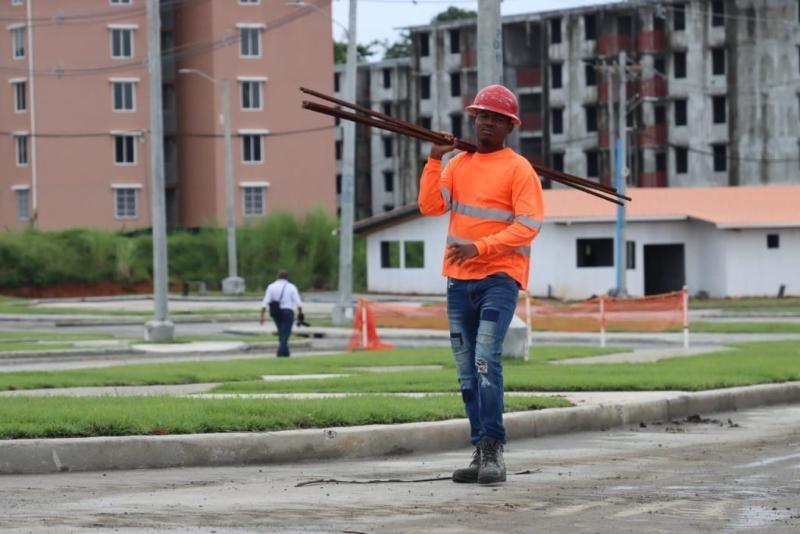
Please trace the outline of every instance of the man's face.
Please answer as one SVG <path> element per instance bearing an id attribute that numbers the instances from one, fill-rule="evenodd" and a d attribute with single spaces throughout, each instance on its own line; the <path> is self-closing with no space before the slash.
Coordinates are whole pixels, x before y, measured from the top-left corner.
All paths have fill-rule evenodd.
<path id="1" fill-rule="evenodd" d="M 475 129 L 478 142 L 490 146 L 498 146 L 502 145 L 506 136 L 513 130 L 513 124 L 510 118 L 495 112 L 485 110 L 481 110 L 477 112 L 475 120 Z"/>

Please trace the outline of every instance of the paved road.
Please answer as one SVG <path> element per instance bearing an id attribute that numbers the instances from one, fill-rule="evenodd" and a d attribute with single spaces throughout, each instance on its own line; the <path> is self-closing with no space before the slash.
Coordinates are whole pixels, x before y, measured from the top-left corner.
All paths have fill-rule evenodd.
<path id="1" fill-rule="evenodd" d="M 781 406 L 713 416 L 721 422 L 670 424 L 512 441 L 507 457 L 511 474 L 506 485 L 491 487 L 456 485 L 447 480 L 413 481 L 443 477 L 470 454 L 468 450 L 435 454 L 366 460 L 225 468 L 208 468 L 0 477 L 0 530 L 7 532 L 153 532 L 319 532 L 382 533 L 585 532 L 600 533 L 643 532 L 748 532 L 793 533 L 800 530 L 800 406 Z M 333 479 L 359 484 L 314 481 Z"/>

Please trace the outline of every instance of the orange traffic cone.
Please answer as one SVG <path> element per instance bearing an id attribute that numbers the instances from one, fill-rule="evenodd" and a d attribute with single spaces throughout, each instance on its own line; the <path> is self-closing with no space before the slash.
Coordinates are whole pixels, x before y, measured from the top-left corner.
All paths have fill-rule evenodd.
<path id="1" fill-rule="evenodd" d="M 364 299 L 359 299 L 356 308 L 354 320 L 354 327 L 348 345 L 348 351 L 363 350 L 380 350 L 393 348 L 392 344 L 382 342 L 379 337 L 375 325 L 374 314 L 368 300 Z"/>

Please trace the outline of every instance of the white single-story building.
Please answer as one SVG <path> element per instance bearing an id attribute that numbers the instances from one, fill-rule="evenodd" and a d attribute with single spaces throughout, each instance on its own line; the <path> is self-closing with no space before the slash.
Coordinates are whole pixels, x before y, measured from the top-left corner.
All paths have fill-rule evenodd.
<path id="1" fill-rule="evenodd" d="M 756 187 L 656 188 L 629 189 L 627 194 L 633 199 L 626 207 L 625 239 L 628 243 L 626 288 L 629 295 L 638 296 L 669 292 L 687 285 L 692 296 L 702 291 L 713 297 L 800 295 L 800 185 Z M 554 189 L 544 191 L 546 217 L 540 233 L 533 245 L 529 290 L 532 295 L 567 299 L 581 299 L 608 292 L 616 287 L 614 252 L 616 205 L 574 189 Z M 356 232 L 367 239 L 367 275 L 369 291 L 403 294 L 444 294 L 446 285 L 441 274 L 449 214 L 438 217 L 423 217 L 414 204 L 359 221 L 355 226 Z"/>

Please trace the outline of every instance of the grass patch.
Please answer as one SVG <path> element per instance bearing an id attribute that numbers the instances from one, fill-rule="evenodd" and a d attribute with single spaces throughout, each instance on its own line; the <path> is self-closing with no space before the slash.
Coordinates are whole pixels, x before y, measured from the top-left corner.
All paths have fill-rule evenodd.
<path id="1" fill-rule="evenodd" d="M 233 432 L 273 431 L 290 429 L 375 424 L 387 424 L 442 420 L 465 417 L 460 394 L 425 398 L 412 398 L 381 396 L 300 400 L 296 399 L 203 399 L 160 397 L 107 397 L 99 398 L 61 397 L 11 397 L 0 400 L 5 413 L 0 423 L 0 439 L 44 438 Z M 569 402 L 562 398 L 510 397 L 506 399 L 506 412 L 570 406 Z"/>
<path id="2" fill-rule="evenodd" d="M 0 352 L 34 351 L 42 351 L 66 349 L 74 348 L 74 345 L 70 343 L 60 343 L 56 342 L 52 343 L 41 343 L 34 341 L 29 342 L 21 341 L 12 341 L 8 342 L 0 342 Z"/>
<path id="3" fill-rule="evenodd" d="M 690 332 L 701 333 L 800 333 L 800 322 L 697 322 L 690 324 Z M 673 331 L 678 331 L 682 329 L 676 329 Z"/>
<path id="4" fill-rule="evenodd" d="M 0 390 L 102 386 L 183 384 L 217 382 L 256 381 L 264 374 L 289 374 L 334 373 L 353 367 L 411 365 L 441 365 L 450 370 L 446 373 L 449 378 L 446 392 L 452 385 L 454 363 L 450 349 L 443 348 L 425 349 L 397 349 L 386 351 L 343 353 L 338 355 L 280 359 L 276 358 L 143 364 L 58 371 L 35 371 L 8 373 L 0 373 Z M 552 359 L 597 355 L 619 351 L 619 349 L 582 347 L 551 346 L 547 347 L 536 347 L 533 352 L 533 361 L 548 361 Z M 348 369 L 347 373 L 359 373 Z"/>
<path id="5" fill-rule="evenodd" d="M 72 333 L 68 334 L 62 333 L 21 331 L 23 332 L 0 332 L 0 342 L 13 341 L 60 341 L 64 342 L 71 341 L 97 340 L 98 339 L 114 339 L 114 336 L 109 334 L 90 334 Z"/>
<path id="6" fill-rule="evenodd" d="M 757 298 L 717 299 L 691 299 L 689 305 L 689 309 L 721 309 L 735 311 L 760 311 L 764 312 L 773 311 L 800 311 L 800 297 L 786 297 L 782 298 L 770 297 L 759 297 Z"/>

